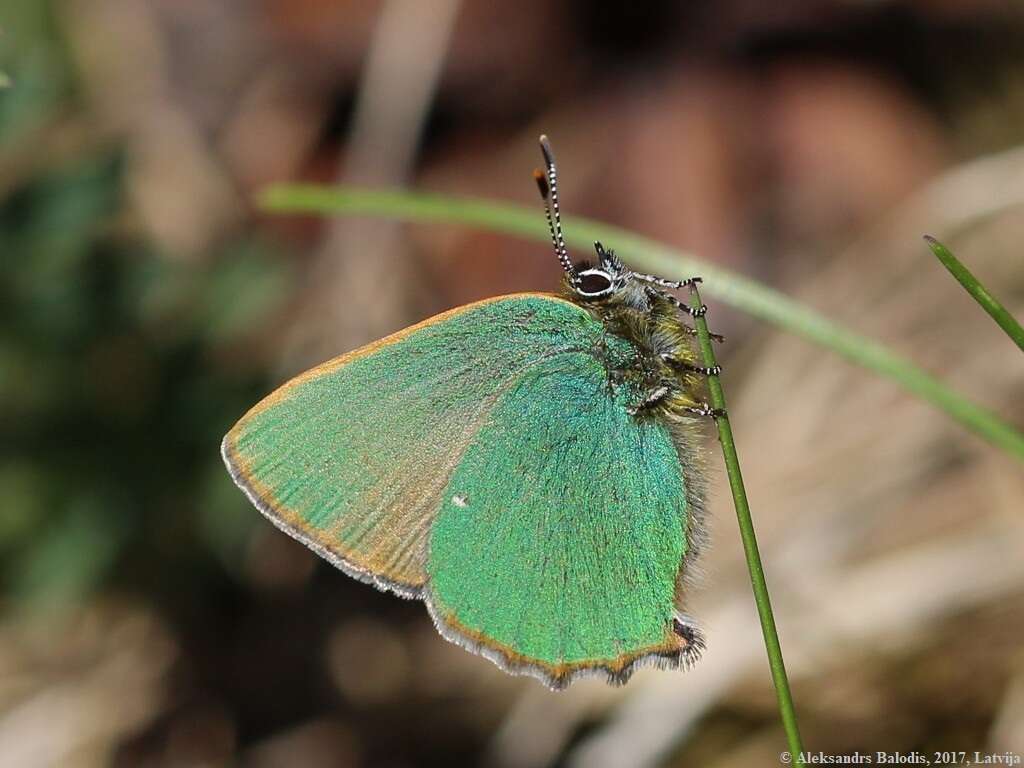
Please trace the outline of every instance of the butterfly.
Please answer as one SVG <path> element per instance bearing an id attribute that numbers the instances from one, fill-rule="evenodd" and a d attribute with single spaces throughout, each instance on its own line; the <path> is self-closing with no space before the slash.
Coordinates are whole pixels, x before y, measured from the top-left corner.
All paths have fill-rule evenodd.
<path id="1" fill-rule="evenodd" d="M 672 281 L 628 269 L 612 250 L 595 243 L 596 262 L 572 263 L 562 233 L 555 158 L 546 137 L 540 137 L 545 170 L 533 172 L 544 203 L 553 249 L 564 271 L 561 292 L 504 295 L 455 308 L 301 373 L 252 407 L 224 437 L 221 453 L 233 480 L 272 523 L 350 576 L 406 598 L 422 600 L 442 637 L 487 658 L 509 673 L 531 675 L 556 690 L 585 675 L 604 676 L 611 684 L 625 683 L 639 664 L 686 668 L 704 649 L 703 633 L 683 609 L 687 584 L 705 540 L 699 418 L 719 415 L 700 398 L 701 379 L 721 371 L 697 365 L 692 328 L 682 318 L 704 314 L 670 293 L 700 280 Z"/>

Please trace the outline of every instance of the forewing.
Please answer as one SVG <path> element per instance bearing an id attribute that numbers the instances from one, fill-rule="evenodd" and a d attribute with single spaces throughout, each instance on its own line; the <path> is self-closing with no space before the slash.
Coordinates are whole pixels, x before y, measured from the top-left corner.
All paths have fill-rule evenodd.
<path id="1" fill-rule="evenodd" d="M 636 393 L 612 384 L 603 365 L 591 355 L 569 352 L 543 361 L 522 372 L 513 386 L 500 393 L 450 479 L 430 540 L 428 604 L 439 626 L 451 639 L 480 652 L 510 671 L 533 674 L 557 689 L 585 672 L 602 671 L 614 682 L 625 681 L 637 663 L 652 660 L 668 666 L 687 662 L 699 651 L 699 636 L 675 633 L 677 586 L 690 532 L 687 498 L 679 453 L 668 429 L 661 421 L 631 416 L 626 410 Z"/>
<path id="2" fill-rule="evenodd" d="M 598 343 L 601 327 L 575 305 L 550 295 L 524 294 L 485 301 L 446 313 L 300 375 L 263 400 L 241 419 L 223 440 L 223 455 L 233 477 L 259 509 L 278 526 L 350 574 L 407 596 L 418 596 L 426 580 L 428 534 L 456 466 L 502 395 L 525 371 L 560 353 Z"/>

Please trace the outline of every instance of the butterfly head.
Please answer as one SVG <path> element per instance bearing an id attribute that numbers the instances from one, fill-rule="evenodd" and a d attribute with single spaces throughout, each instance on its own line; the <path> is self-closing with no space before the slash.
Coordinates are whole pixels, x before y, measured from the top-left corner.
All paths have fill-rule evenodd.
<path id="1" fill-rule="evenodd" d="M 625 288 L 631 276 L 630 270 L 624 266 L 612 250 L 604 248 L 600 242 L 595 242 L 597 261 L 596 266 L 580 265 L 574 268 L 575 280 L 571 274 L 567 277 L 570 286 L 580 298 L 588 300 L 599 300 L 609 297 Z"/>
<path id="2" fill-rule="evenodd" d="M 615 295 L 626 287 L 632 275 L 631 271 L 625 267 L 612 250 L 604 248 L 600 242 L 595 243 L 597 261 L 595 265 L 584 263 L 574 266 L 568 254 L 562 231 L 558 193 L 557 171 L 553 153 L 546 136 L 540 136 L 540 144 L 546 167 L 545 171 L 535 170 L 534 176 L 544 202 L 554 251 L 566 274 L 566 282 L 579 298 L 588 301 L 599 301 Z"/>
<path id="3" fill-rule="evenodd" d="M 555 255 L 565 271 L 565 282 L 570 290 L 583 301 L 601 301 L 620 295 L 630 284 L 635 274 L 610 250 L 598 243 L 593 244 L 597 259 L 597 263 L 583 262 L 572 264 L 562 234 L 562 220 L 558 205 L 558 172 L 555 166 L 555 157 L 547 136 L 541 136 L 541 152 L 544 156 L 545 170 L 533 171 L 544 202 L 544 210 L 548 217 L 548 228 L 551 232 L 551 243 L 555 250 Z"/>

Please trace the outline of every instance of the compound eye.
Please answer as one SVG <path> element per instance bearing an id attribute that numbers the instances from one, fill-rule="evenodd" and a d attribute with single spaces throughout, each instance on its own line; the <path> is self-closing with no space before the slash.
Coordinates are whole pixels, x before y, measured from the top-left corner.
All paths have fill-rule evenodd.
<path id="1" fill-rule="evenodd" d="M 577 289 L 580 294 L 587 297 L 597 297 L 609 294 L 612 290 L 612 282 L 610 276 L 605 272 L 593 269 L 584 271 L 579 274 L 579 284 Z"/>

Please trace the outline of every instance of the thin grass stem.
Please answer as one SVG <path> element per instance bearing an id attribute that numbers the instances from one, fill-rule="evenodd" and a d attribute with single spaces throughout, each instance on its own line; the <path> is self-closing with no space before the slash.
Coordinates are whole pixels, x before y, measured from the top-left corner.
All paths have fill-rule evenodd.
<path id="1" fill-rule="evenodd" d="M 794 765 L 803 765 L 803 748 L 794 705 L 755 533 L 732 431 L 720 376 L 710 376 L 707 381 L 711 405 L 719 414 L 715 419 L 735 508 L 755 602 L 760 621 L 771 674 L 776 692 L 781 719 Z M 717 363 L 705 316 L 695 317 L 695 325 L 704 366 L 715 369 Z M 700 294 L 695 285 L 692 289 L 691 306 L 696 308 L 701 306 Z"/>
<path id="2" fill-rule="evenodd" d="M 995 321 L 1017 345 L 1024 352 L 1024 329 L 1009 312 L 952 253 L 949 249 L 933 237 L 925 234 L 924 238 L 931 251 L 970 295 Z"/>

